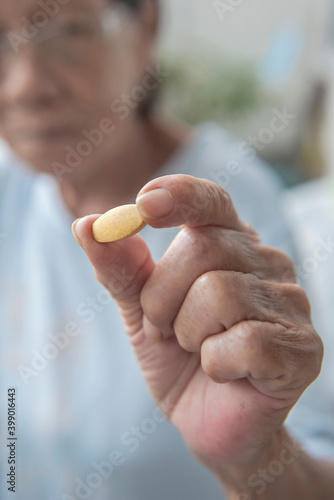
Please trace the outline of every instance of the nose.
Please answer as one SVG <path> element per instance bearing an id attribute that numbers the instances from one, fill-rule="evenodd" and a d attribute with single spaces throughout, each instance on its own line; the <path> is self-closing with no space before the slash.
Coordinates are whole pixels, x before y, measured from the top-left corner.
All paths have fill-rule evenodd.
<path id="1" fill-rule="evenodd" d="M 54 101 L 58 97 L 60 90 L 55 79 L 46 65 L 37 60 L 35 54 L 31 53 L 27 50 L 21 50 L 11 62 L 0 82 L 0 86 L 1 92 L 7 103 L 16 104 L 25 104 L 29 105 L 44 104 Z"/>

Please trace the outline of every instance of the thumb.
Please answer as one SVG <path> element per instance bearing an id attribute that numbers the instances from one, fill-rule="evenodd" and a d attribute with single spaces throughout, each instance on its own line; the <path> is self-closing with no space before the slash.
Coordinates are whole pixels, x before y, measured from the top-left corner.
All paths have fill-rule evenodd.
<path id="1" fill-rule="evenodd" d="M 103 286 L 110 292 L 112 296 L 118 303 L 129 334 L 136 333 L 142 326 L 142 310 L 140 302 L 140 293 L 145 283 L 155 266 L 148 247 L 140 235 L 136 235 L 128 239 L 113 243 L 100 243 L 95 240 L 92 233 L 92 225 L 100 215 L 91 215 L 74 221 L 72 228 L 74 236 L 87 255 L 95 270 L 96 277 Z"/>

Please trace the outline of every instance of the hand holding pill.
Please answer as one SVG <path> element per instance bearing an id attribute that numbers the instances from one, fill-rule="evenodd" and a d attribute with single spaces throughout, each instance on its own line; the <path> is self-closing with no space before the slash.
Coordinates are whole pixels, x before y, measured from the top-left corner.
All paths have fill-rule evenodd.
<path id="1" fill-rule="evenodd" d="M 254 230 L 241 221 L 229 195 L 222 187 L 210 181 L 183 175 L 173 175 L 155 179 L 142 189 L 135 208 L 120 207 L 102 216 L 89 216 L 77 222 L 74 232 L 95 269 L 97 278 L 110 292 L 117 302 L 128 334 L 149 389 L 155 399 L 181 433 L 189 448 L 210 464 L 239 462 L 253 467 L 255 458 L 273 443 L 289 412 L 304 390 L 318 376 L 322 358 L 322 344 L 312 325 L 308 300 L 303 290 L 297 286 L 295 269 L 289 257 L 279 250 L 264 246 Z M 181 230 L 158 263 L 154 263 L 145 240 L 138 233 L 129 240 L 123 239 L 136 233 L 146 223 L 156 228 L 180 226 Z"/>

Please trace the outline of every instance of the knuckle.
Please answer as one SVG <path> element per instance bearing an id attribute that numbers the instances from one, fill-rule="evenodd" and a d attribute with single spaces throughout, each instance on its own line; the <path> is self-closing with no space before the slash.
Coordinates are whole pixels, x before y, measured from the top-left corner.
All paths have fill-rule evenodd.
<path id="1" fill-rule="evenodd" d="M 266 335 L 264 335 L 261 322 L 255 320 L 245 321 L 239 329 L 238 336 L 244 347 L 244 349 L 247 354 L 244 361 L 245 365 L 244 367 L 246 371 L 256 373 L 257 378 L 265 378 L 269 377 L 269 373 L 274 367 L 273 363 L 274 361 L 273 355 L 270 348 L 270 344 Z M 272 364 L 267 362 L 272 359 Z"/>
<path id="2" fill-rule="evenodd" d="M 208 237 L 208 231 L 204 228 L 198 228 L 184 227 L 178 235 L 178 241 L 182 246 L 184 253 L 191 255 L 196 255 L 197 259 L 203 258 L 207 259 L 212 252 L 212 239 Z"/>
<path id="3" fill-rule="evenodd" d="M 248 339 L 252 339 L 249 341 L 253 343 L 252 338 L 254 335 L 253 323 L 258 324 L 257 316 L 254 314 L 255 315 L 250 314 L 246 321 L 244 321 L 239 324 L 238 333 L 238 338 L 242 340 L 243 341 L 248 341 Z"/>
<path id="4" fill-rule="evenodd" d="M 203 297 L 206 297 L 206 301 L 210 304 L 210 308 L 213 313 L 217 308 L 220 312 L 223 301 L 226 300 L 227 294 L 235 290 L 238 286 L 240 274 L 232 271 L 223 271 L 219 270 L 217 271 L 210 271 L 200 276 L 195 282 L 193 286 L 195 291 Z"/>
<path id="5" fill-rule="evenodd" d="M 178 342 L 183 349 L 188 352 L 199 352 L 201 346 L 197 346 L 196 343 L 192 337 L 191 332 L 187 331 L 188 330 L 182 329 L 181 331 L 177 329 L 176 330 L 174 329 Z"/>
<path id="6" fill-rule="evenodd" d="M 283 285 L 283 292 L 285 296 L 286 300 L 290 301 L 298 311 L 304 315 L 309 318 L 311 317 L 311 306 L 307 294 L 304 289 L 300 286 L 296 284 L 289 283 Z"/>
<path id="7" fill-rule="evenodd" d="M 230 308 L 232 308 L 234 312 L 238 310 L 238 316 L 249 316 L 251 309 L 255 303 L 253 294 L 245 293 L 246 288 L 256 290 L 260 281 L 257 277 L 251 274 L 246 274 L 233 271 L 213 271 L 214 275 L 211 280 L 212 298 L 212 307 L 217 316 L 220 318 L 223 304 L 225 313 Z M 226 308 L 226 304 L 230 304 L 228 308 Z M 255 293 L 256 297 L 258 295 L 256 291 Z"/>
<path id="8" fill-rule="evenodd" d="M 261 243 L 261 239 L 258 233 L 252 225 L 246 222 L 244 222 L 244 226 L 249 237 L 252 237 L 254 243 Z"/>
<path id="9" fill-rule="evenodd" d="M 228 214 L 232 212 L 233 208 L 233 204 L 232 199 L 229 193 L 221 188 L 217 185 L 216 184 L 213 188 L 214 194 L 215 199 L 218 205 L 219 211 L 222 213 L 226 213 Z"/>
<path id="10" fill-rule="evenodd" d="M 211 181 L 206 181 L 206 193 L 207 205 L 211 208 L 211 212 L 223 214 L 229 214 L 234 213 L 234 205 L 231 197 L 229 193 L 218 184 Z"/>
<path id="11" fill-rule="evenodd" d="M 295 266 L 291 259 L 286 253 L 279 249 L 273 249 L 273 253 L 274 261 L 278 268 L 280 272 L 281 276 L 281 282 L 297 283 L 297 274 Z"/>
<path id="12" fill-rule="evenodd" d="M 303 288 L 298 285 L 296 285 L 296 296 L 300 305 L 301 308 L 308 317 L 311 317 L 311 307 L 309 299 L 307 294 Z"/>
<path id="13" fill-rule="evenodd" d="M 320 374 L 324 357 L 324 345 L 322 340 L 318 334 L 315 336 L 317 337 L 316 344 L 316 367 L 315 365 L 316 371 L 316 378 Z"/>
<path id="14" fill-rule="evenodd" d="M 207 210 L 211 203 L 211 198 L 207 188 L 208 181 L 187 176 L 180 176 L 178 188 L 178 209 L 183 216 L 187 218 L 189 224 L 197 225 L 198 222 L 202 217 L 203 210 Z"/>
<path id="15" fill-rule="evenodd" d="M 258 354 L 260 350 L 263 347 L 260 341 L 259 333 L 259 328 L 261 324 L 257 319 L 253 318 L 249 319 L 241 323 L 240 324 L 238 330 L 238 338 L 246 342 L 247 349 L 250 353 L 254 353 Z"/>
<path id="16" fill-rule="evenodd" d="M 260 249 L 256 253 L 256 258 L 257 262 L 256 269 L 257 269 L 256 274 L 261 278 L 265 277 L 269 275 L 271 279 L 284 283 L 297 283 L 297 273 L 294 265 L 290 257 L 281 250 L 276 248 L 261 245 Z"/>
<path id="17" fill-rule="evenodd" d="M 278 359 L 290 370 L 291 378 L 298 373 L 298 378 L 302 377 L 307 386 L 313 382 L 320 372 L 322 364 L 324 350 L 321 338 L 310 324 L 303 327 L 295 326 L 285 327 L 281 327 L 277 333 L 271 338 L 272 349 Z"/>
<path id="18" fill-rule="evenodd" d="M 322 340 L 315 330 L 313 330 L 310 336 L 309 348 L 309 352 L 310 372 L 313 376 L 312 381 L 317 378 L 321 371 L 324 354 L 324 346 Z"/>
<path id="19" fill-rule="evenodd" d="M 193 286 L 194 291 L 198 292 L 196 293 L 202 293 L 204 297 L 210 289 L 211 290 L 214 285 L 216 284 L 217 280 L 215 271 L 210 271 L 204 274 L 203 274 L 197 278 Z"/>
<path id="20" fill-rule="evenodd" d="M 222 382 L 223 376 L 222 372 L 221 357 L 219 353 L 217 352 L 217 348 L 213 349 L 210 343 L 206 342 L 202 347 L 201 356 L 201 362 L 202 368 L 205 374 L 211 379 L 217 383 Z"/>

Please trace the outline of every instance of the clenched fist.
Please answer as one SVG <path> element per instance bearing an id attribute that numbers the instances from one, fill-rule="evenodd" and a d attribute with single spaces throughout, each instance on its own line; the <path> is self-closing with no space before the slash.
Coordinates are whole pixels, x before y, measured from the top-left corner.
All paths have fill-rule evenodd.
<path id="1" fill-rule="evenodd" d="M 145 186 L 139 194 L 137 204 L 143 219 L 154 228 L 182 227 L 160 262 L 155 263 L 145 242 L 139 235 L 117 243 L 98 244 L 92 237 L 92 225 L 98 216 L 89 216 L 76 222 L 74 232 L 96 271 L 97 278 L 110 292 L 117 302 L 144 377 L 152 395 L 182 435 L 189 448 L 208 465 L 218 463 L 234 468 L 252 463 L 274 440 L 289 412 L 304 390 L 319 374 L 323 352 L 322 343 L 311 323 L 309 302 L 304 292 L 296 283 L 295 271 L 291 260 L 282 251 L 262 245 L 255 231 L 240 220 L 228 193 L 215 183 L 183 175 L 174 175 L 156 179 Z M 114 277 L 128 276 L 123 282 Z"/>

